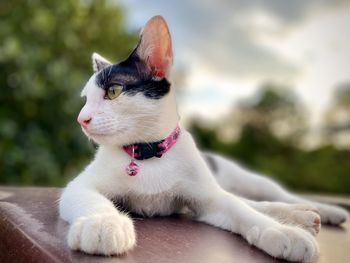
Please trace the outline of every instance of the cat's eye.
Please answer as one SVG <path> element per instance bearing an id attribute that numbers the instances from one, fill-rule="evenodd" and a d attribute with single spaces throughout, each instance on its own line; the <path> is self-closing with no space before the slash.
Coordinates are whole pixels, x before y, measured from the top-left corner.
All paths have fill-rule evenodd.
<path id="1" fill-rule="evenodd" d="M 112 100 L 118 97 L 122 92 L 123 86 L 119 85 L 114 85 L 110 87 L 109 87 L 106 92 L 106 98 L 110 99 L 111 100 Z"/>

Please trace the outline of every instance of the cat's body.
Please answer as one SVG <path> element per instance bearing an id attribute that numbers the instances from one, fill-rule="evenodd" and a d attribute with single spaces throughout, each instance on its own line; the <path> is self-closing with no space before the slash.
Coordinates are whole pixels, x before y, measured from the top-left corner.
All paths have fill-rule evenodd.
<path id="1" fill-rule="evenodd" d="M 249 242 L 275 257 L 296 261 L 309 261 L 318 254 L 317 244 L 311 234 L 316 234 L 320 226 L 320 218 L 315 206 L 319 209 L 323 220 L 338 224 L 346 220 L 347 214 L 339 208 L 311 203 L 287 192 L 278 185 L 270 180 L 243 169 L 237 165 L 217 155 L 200 153 L 189 133 L 181 127 L 181 132 L 175 144 L 160 158 L 155 157 L 144 160 L 135 160 L 140 169 L 136 176 L 130 176 L 125 172 L 131 158 L 122 146 L 140 142 L 150 143 L 164 139 L 177 127 L 179 119 L 177 112 L 174 91 L 165 78 L 172 59 L 170 35 L 164 20 L 160 17 L 154 17 L 146 24 L 141 41 L 131 56 L 124 62 L 114 65 L 95 54 L 93 57 L 95 73 L 84 88 L 82 95 L 87 97 L 87 102 L 80 114 L 78 119 L 86 134 L 101 145 L 94 159 L 78 177 L 68 184 L 61 197 L 60 204 L 60 216 L 72 224 L 68 234 L 68 243 L 71 248 L 91 253 L 110 255 L 124 253 L 136 246 L 135 231 L 131 219 L 117 209 L 116 203 L 131 211 L 145 216 L 166 215 L 187 211 L 191 213 L 194 219 L 240 234 Z M 109 89 L 116 84 L 122 87 L 116 97 L 110 98 Z M 232 195 L 233 192 L 243 197 L 258 200 L 286 202 L 256 202 Z M 302 228 L 290 226 L 299 224 Z M 110 96 L 116 96 L 113 90 Z"/>

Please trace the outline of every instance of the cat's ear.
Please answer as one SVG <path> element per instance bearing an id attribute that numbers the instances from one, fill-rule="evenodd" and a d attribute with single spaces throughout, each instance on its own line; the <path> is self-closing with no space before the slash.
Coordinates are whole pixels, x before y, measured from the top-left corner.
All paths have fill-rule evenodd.
<path id="1" fill-rule="evenodd" d="M 97 53 L 93 53 L 92 56 L 92 64 L 94 72 L 97 72 L 106 67 L 110 65 L 112 65 L 113 64 L 106 59 Z"/>
<path id="2" fill-rule="evenodd" d="M 170 33 L 166 22 L 163 17 L 159 16 L 153 16 L 147 23 L 143 29 L 141 33 L 141 37 L 140 42 L 136 50 L 138 57 L 145 62 L 149 70 L 151 71 L 152 77 L 157 78 L 164 78 L 167 74 L 172 64 L 173 58 L 172 49 L 172 45 Z"/>

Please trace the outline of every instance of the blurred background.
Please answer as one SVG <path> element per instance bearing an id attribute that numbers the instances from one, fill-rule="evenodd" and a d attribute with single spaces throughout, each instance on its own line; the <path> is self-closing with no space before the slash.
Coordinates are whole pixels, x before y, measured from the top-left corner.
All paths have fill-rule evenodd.
<path id="1" fill-rule="evenodd" d="M 48 1 L 38 0 L 0 1 L 0 185 L 39 185 L 62 186 L 82 169 L 91 159 L 95 150 L 82 133 L 76 119 L 83 102 L 79 95 L 81 89 L 91 74 L 91 53 L 95 51 L 116 62 L 126 57 L 136 44 L 139 30 L 151 16 L 161 14 L 167 19 L 173 37 L 174 55 L 172 82 L 178 93 L 178 103 L 183 122 L 191 131 L 200 147 L 235 159 L 245 166 L 270 176 L 292 189 L 302 192 L 317 192 L 350 195 L 350 2 L 339 0 L 280 1 L 262 0 L 246 1 L 242 0 L 134 1 L 102 1 L 80 0 Z"/>

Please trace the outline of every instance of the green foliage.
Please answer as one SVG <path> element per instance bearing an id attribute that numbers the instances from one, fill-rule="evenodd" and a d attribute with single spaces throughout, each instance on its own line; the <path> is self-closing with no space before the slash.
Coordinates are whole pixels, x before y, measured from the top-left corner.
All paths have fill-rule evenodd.
<path id="1" fill-rule="evenodd" d="M 269 83 L 262 86 L 258 91 L 256 95 L 241 101 L 236 109 L 233 109 L 237 112 L 235 116 L 241 119 L 240 124 L 241 126 L 250 125 L 262 130 L 267 129 L 277 137 L 295 141 L 299 140 L 307 128 L 307 124 L 305 110 L 302 104 L 290 88 Z"/>
<path id="2" fill-rule="evenodd" d="M 346 108 L 349 112 L 350 110 L 350 83 L 344 83 L 338 87 L 337 88 L 334 98 L 335 96 L 336 106 L 337 106 L 341 108 Z"/>
<path id="3" fill-rule="evenodd" d="M 77 114 L 84 103 L 79 96 L 80 89 L 92 73 L 90 57 L 92 52 L 96 51 L 116 60 L 125 58 L 136 42 L 136 34 L 125 30 L 123 10 L 109 1 L 90 1 L 86 0 L 48 1 L 41 0 L 21 1 L 13 0 L 0 3 L 0 135 L 0 184 L 45 185 L 62 186 L 71 177 L 77 174 L 90 159 L 94 151 L 93 147 L 82 134 L 76 120 Z M 236 108 L 240 121 L 240 135 L 238 139 L 227 142 L 220 139 L 220 127 L 213 129 L 204 128 L 200 123 L 193 123 L 191 130 L 202 147 L 237 159 L 245 165 L 276 178 L 285 184 L 296 189 L 350 194 L 350 172 L 349 151 L 339 150 L 331 146 L 325 146 L 312 151 L 307 151 L 299 148 L 303 134 L 307 127 L 304 109 L 296 96 L 288 92 L 286 88 L 269 84 L 264 86 L 257 95 L 243 102 Z M 329 119 L 340 110 L 349 112 L 349 85 L 340 88 L 336 95 L 336 107 Z M 224 122 L 230 125 L 238 119 L 229 119 Z"/>
<path id="4" fill-rule="evenodd" d="M 268 83 L 261 87 L 258 93 L 257 98 L 253 99 L 249 99 L 244 102 L 242 106 L 245 105 L 264 114 L 274 113 L 277 111 L 297 111 L 298 101 L 294 94 L 286 87 L 278 87 L 274 84 Z"/>
<path id="5" fill-rule="evenodd" d="M 260 122 L 256 123 L 256 119 L 248 119 L 241 128 L 241 132 L 240 136 L 237 140 L 225 141 L 220 140 L 220 126 L 214 129 L 207 128 L 202 124 L 198 122 L 192 122 L 191 131 L 195 137 L 198 144 L 203 148 L 211 151 L 220 153 L 237 160 L 245 166 L 274 178 L 291 188 L 302 191 L 326 192 L 344 194 L 350 194 L 350 178 L 349 174 L 350 170 L 350 151 L 346 150 L 339 150 L 332 146 L 320 146 L 318 149 L 306 151 L 296 145 L 301 145 L 290 137 L 282 139 L 277 137 L 273 132 L 270 126 L 273 125 L 273 121 Z M 262 93 L 258 100 L 253 103 L 243 102 L 246 111 L 239 111 L 243 119 L 253 111 L 264 111 L 264 109 L 274 107 L 274 112 L 280 108 L 275 105 L 282 105 L 288 98 L 283 96 L 280 100 L 273 89 L 265 89 Z M 293 105 L 288 106 L 294 108 L 297 103 L 297 98 L 295 98 L 295 103 L 290 101 Z M 269 102 L 264 101 L 267 97 Z M 266 105 L 263 108 L 259 105 Z M 268 106 L 270 102 L 273 106 Z M 267 113 L 262 113 L 265 117 Z"/>
<path id="6" fill-rule="evenodd" d="M 343 83 L 336 88 L 334 96 L 332 105 L 328 109 L 324 117 L 327 125 L 326 130 L 330 139 L 333 139 L 339 135 L 341 131 L 348 132 L 350 129 L 350 83 Z"/>
<path id="7" fill-rule="evenodd" d="M 112 58 L 124 59 L 136 42 L 136 34 L 125 31 L 123 9 L 108 1 L 54 1 L 34 0 L 30 1 L 3 1 L 0 5 L 0 91 L 0 184 L 21 184 L 62 185 L 73 175 L 78 172 L 91 156 L 93 152 L 93 146 L 88 144 L 75 121 L 83 102 L 79 95 L 80 89 L 92 73 L 90 55 L 94 50 Z"/>

